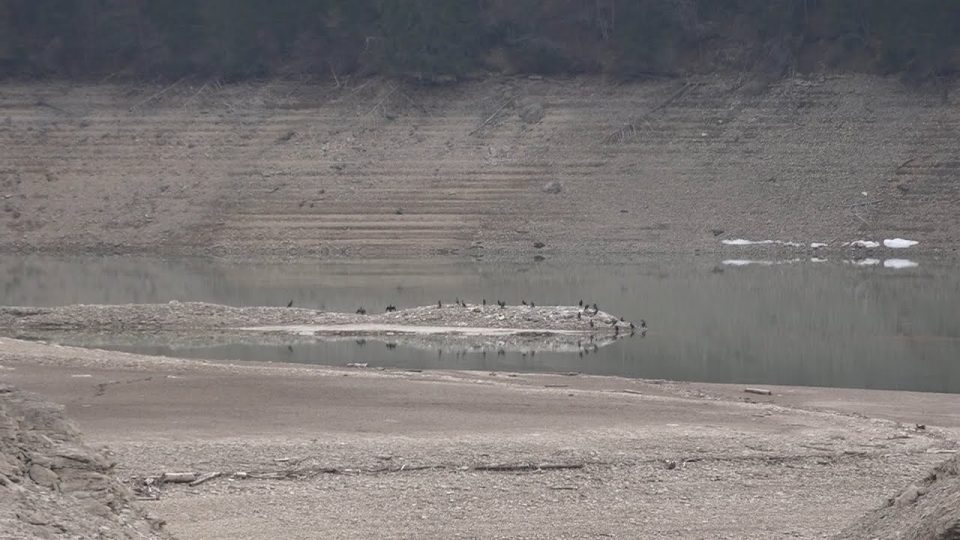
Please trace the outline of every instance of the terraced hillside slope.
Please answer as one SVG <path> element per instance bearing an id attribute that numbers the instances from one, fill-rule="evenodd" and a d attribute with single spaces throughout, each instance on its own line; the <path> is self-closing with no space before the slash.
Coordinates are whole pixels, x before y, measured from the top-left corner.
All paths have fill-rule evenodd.
<path id="1" fill-rule="evenodd" d="M 787 80 L 767 85 L 735 77 L 619 83 L 593 78 L 550 79 L 496 78 L 446 87 L 416 87 L 381 79 L 340 81 L 341 85 L 276 82 L 222 86 L 214 82 L 183 80 L 166 87 L 95 84 L 5 83 L 0 96 L 0 248 L 5 251 L 178 253 L 240 257 L 301 256 L 373 258 L 439 256 L 524 260 L 537 256 L 624 260 L 648 253 L 717 252 L 724 238 L 775 239 L 808 243 L 903 237 L 921 241 L 920 249 L 953 253 L 960 228 L 960 110 L 954 82 L 936 91 L 905 87 L 896 80 L 863 76 Z"/>

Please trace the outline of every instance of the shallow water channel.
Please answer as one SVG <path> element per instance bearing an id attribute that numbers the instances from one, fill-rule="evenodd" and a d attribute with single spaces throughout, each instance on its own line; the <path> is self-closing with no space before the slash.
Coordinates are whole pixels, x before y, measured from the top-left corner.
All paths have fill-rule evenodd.
<path id="1" fill-rule="evenodd" d="M 960 269 L 956 262 L 914 260 L 918 265 L 857 264 L 844 261 L 792 261 L 781 264 L 755 264 L 704 257 L 653 259 L 639 264 L 603 266 L 540 263 L 524 265 L 425 263 L 242 263 L 205 259 L 166 259 L 135 257 L 64 258 L 45 256 L 5 256 L 0 259 L 0 305 L 50 306 L 77 303 L 153 303 L 173 300 L 210 302 L 239 306 L 285 306 L 290 299 L 299 307 L 352 312 L 362 305 L 373 313 L 392 303 L 401 308 L 465 298 L 468 302 L 533 300 L 539 305 L 574 304 L 580 299 L 633 321 L 646 320 L 649 332 L 622 340 L 590 353 L 508 351 L 502 355 L 483 354 L 460 348 L 396 346 L 376 339 L 277 343 L 221 343 L 212 346 L 168 345 L 151 335 L 114 341 L 108 336 L 58 339 L 61 343 L 184 357 L 277 361 L 341 365 L 366 362 L 370 367 L 437 368 L 524 371 L 559 371 L 696 381 L 827 386 L 960 392 Z"/>

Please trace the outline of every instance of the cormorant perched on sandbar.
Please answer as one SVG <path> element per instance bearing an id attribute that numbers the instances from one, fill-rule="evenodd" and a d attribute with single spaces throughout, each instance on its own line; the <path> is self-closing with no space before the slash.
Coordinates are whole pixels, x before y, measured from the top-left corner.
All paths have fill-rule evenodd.
<path id="1" fill-rule="evenodd" d="M 397 310 L 396 306 L 395 306 L 391 304 L 386 307 L 386 312 L 394 312 Z"/>
<path id="2" fill-rule="evenodd" d="M 485 298 L 482 301 L 482 305 L 485 306 L 486 306 L 487 302 Z"/>
<path id="3" fill-rule="evenodd" d="M 361 306 L 361 307 L 357 309 L 356 314 L 366 315 L 366 311 L 364 307 Z"/>
<path id="4" fill-rule="evenodd" d="M 580 320 L 582 319 L 582 312 L 578 311 L 577 314 L 577 319 Z"/>
<path id="5" fill-rule="evenodd" d="M 530 303 L 530 307 L 533 308 L 535 307 L 535 304 L 532 300 Z"/>
<path id="6" fill-rule="evenodd" d="M 522 299 L 521 302 L 522 305 L 526 306 L 527 304 L 526 300 Z"/>
<path id="7" fill-rule="evenodd" d="M 289 308 L 293 306 L 293 301 L 292 299 L 288 302 L 287 307 L 288 308 Z"/>
<path id="8" fill-rule="evenodd" d="M 437 305 L 438 309 L 442 308 L 442 304 L 441 300 L 438 300 L 438 301 Z"/>
<path id="9" fill-rule="evenodd" d="M 583 301 L 584 300 L 580 299 L 578 305 L 580 306 L 578 307 L 583 307 Z"/>

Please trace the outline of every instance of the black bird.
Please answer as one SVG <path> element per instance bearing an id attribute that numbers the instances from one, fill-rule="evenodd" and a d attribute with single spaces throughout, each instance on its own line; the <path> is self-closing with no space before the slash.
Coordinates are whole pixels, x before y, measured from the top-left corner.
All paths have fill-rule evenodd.
<path id="1" fill-rule="evenodd" d="M 636 327 L 635 326 L 633 322 L 631 322 L 629 326 L 630 326 L 631 331 L 635 330 Z"/>
<path id="2" fill-rule="evenodd" d="M 583 301 L 584 300 L 580 299 L 578 305 L 580 306 L 578 307 L 583 307 Z"/>
<path id="3" fill-rule="evenodd" d="M 442 303 L 439 299 L 437 305 L 438 309 L 441 308 L 442 308 Z"/>
<path id="4" fill-rule="evenodd" d="M 619 322 L 625 322 L 625 321 L 624 317 L 621 316 L 619 320 L 621 321 Z"/>
<path id="5" fill-rule="evenodd" d="M 615 331 L 615 336 L 618 335 L 619 335 L 619 326 L 616 326 L 614 327 Z"/>
<path id="6" fill-rule="evenodd" d="M 641 319 L 640 324 L 641 329 L 646 330 L 647 326 L 645 320 Z"/>
<path id="7" fill-rule="evenodd" d="M 366 315 L 366 310 L 361 305 L 361 307 L 357 309 L 356 314 Z"/>
<path id="8" fill-rule="evenodd" d="M 503 301 L 499 301 L 497 302 L 501 309 L 502 309 L 506 307 L 506 303 Z"/>
<path id="9" fill-rule="evenodd" d="M 599 312 L 598 307 L 596 303 L 595 302 L 592 306 L 592 308 L 595 314 Z"/>
<path id="10" fill-rule="evenodd" d="M 287 306 L 288 308 L 292 307 L 293 303 L 293 302 L 292 298 L 288 303 Z"/>
<path id="11" fill-rule="evenodd" d="M 461 301 L 461 306 L 465 308 L 467 307 L 467 304 L 463 301 Z"/>
<path id="12" fill-rule="evenodd" d="M 485 306 L 486 306 L 487 302 L 485 298 L 482 301 L 482 305 Z"/>
<path id="13" fill-rule="evenodd" d="M 577 319 L 580 320 L 582 319 L 582 314 L 579 310 L 577 313 Z"/>
<path id="14" fill-rule="evenodd" d="M 455 304 L 459 305 L 461 302 L 458 296 L 455 300 Z"/>
<path id="15" fill-rule="evenodd" d="M 527 304 L 526 300 L 523 300 L 522 298 L 521 303 L 522 305 L 526 306 Z"/>
<path id="16" fill-rule="evenodd" d="M 535 304 L 532 300 L 530 303 L 530 307 L 534 308 L 535 306 Z"/>
<path id="17" fill-rule="evenodd" d="M 395 306 L 391 304 L 386 307 L 386 312 L 394 312 L 397 310 L 396 306 Z"/>

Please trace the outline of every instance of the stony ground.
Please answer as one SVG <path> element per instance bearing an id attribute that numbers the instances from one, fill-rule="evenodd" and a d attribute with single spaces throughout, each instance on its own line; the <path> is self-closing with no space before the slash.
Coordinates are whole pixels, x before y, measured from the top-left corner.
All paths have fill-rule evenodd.
<path id="1" fill-rule="evenodd" d="M 719 241 L 737 238 L 829 243 L 834 251 L 842 241 L 902 237 L 920 241 L 921 252 L 956 253 L 960 222 L 956 156 L 960 148 L 956 82 L 935 93 L 878 77 L 844 76 L 789 79 L 767 85 L 734 76 L 620 83 L 594 78 L 493 78 L 450 87 L 420 88 L 380 79 L 350 80 L 341 86 L 271 82 L 222 86 L 210 81 L 185 81 L 172 88 L 107 84 L 4 83 L 0 103 L 0 250 L 84 253 L 145 252 L 251 257 L 414 258 L 425 256 L 527 261 L 539 258 L 621 261 L 653 253 L 806 251 L 787 247 L 726 248 Z"/>
<path id="2" fill-rule="evenodd" d="M 958 450 L 960 418 L 956 395 L 775 387 L 771 396 L 743 393 L 743 387 L 642 381 L 605 377 L 493 373 L 380 371 L 277 364 L 201 362 L 54 346 L 0 338 L 0 377 L 65 405 L 88 439 L 116 460 L 119 478 L 144 497 L 160 497 L 140 504 L 168 522 L 169 531 L 185 538 L 353 538 L 357 537 L 488 538 L 820 538 L 834 536 Z M 199 485 L 164 484 L 155 489 L 144 482 L 168 472 L 221 475 Z"/>

